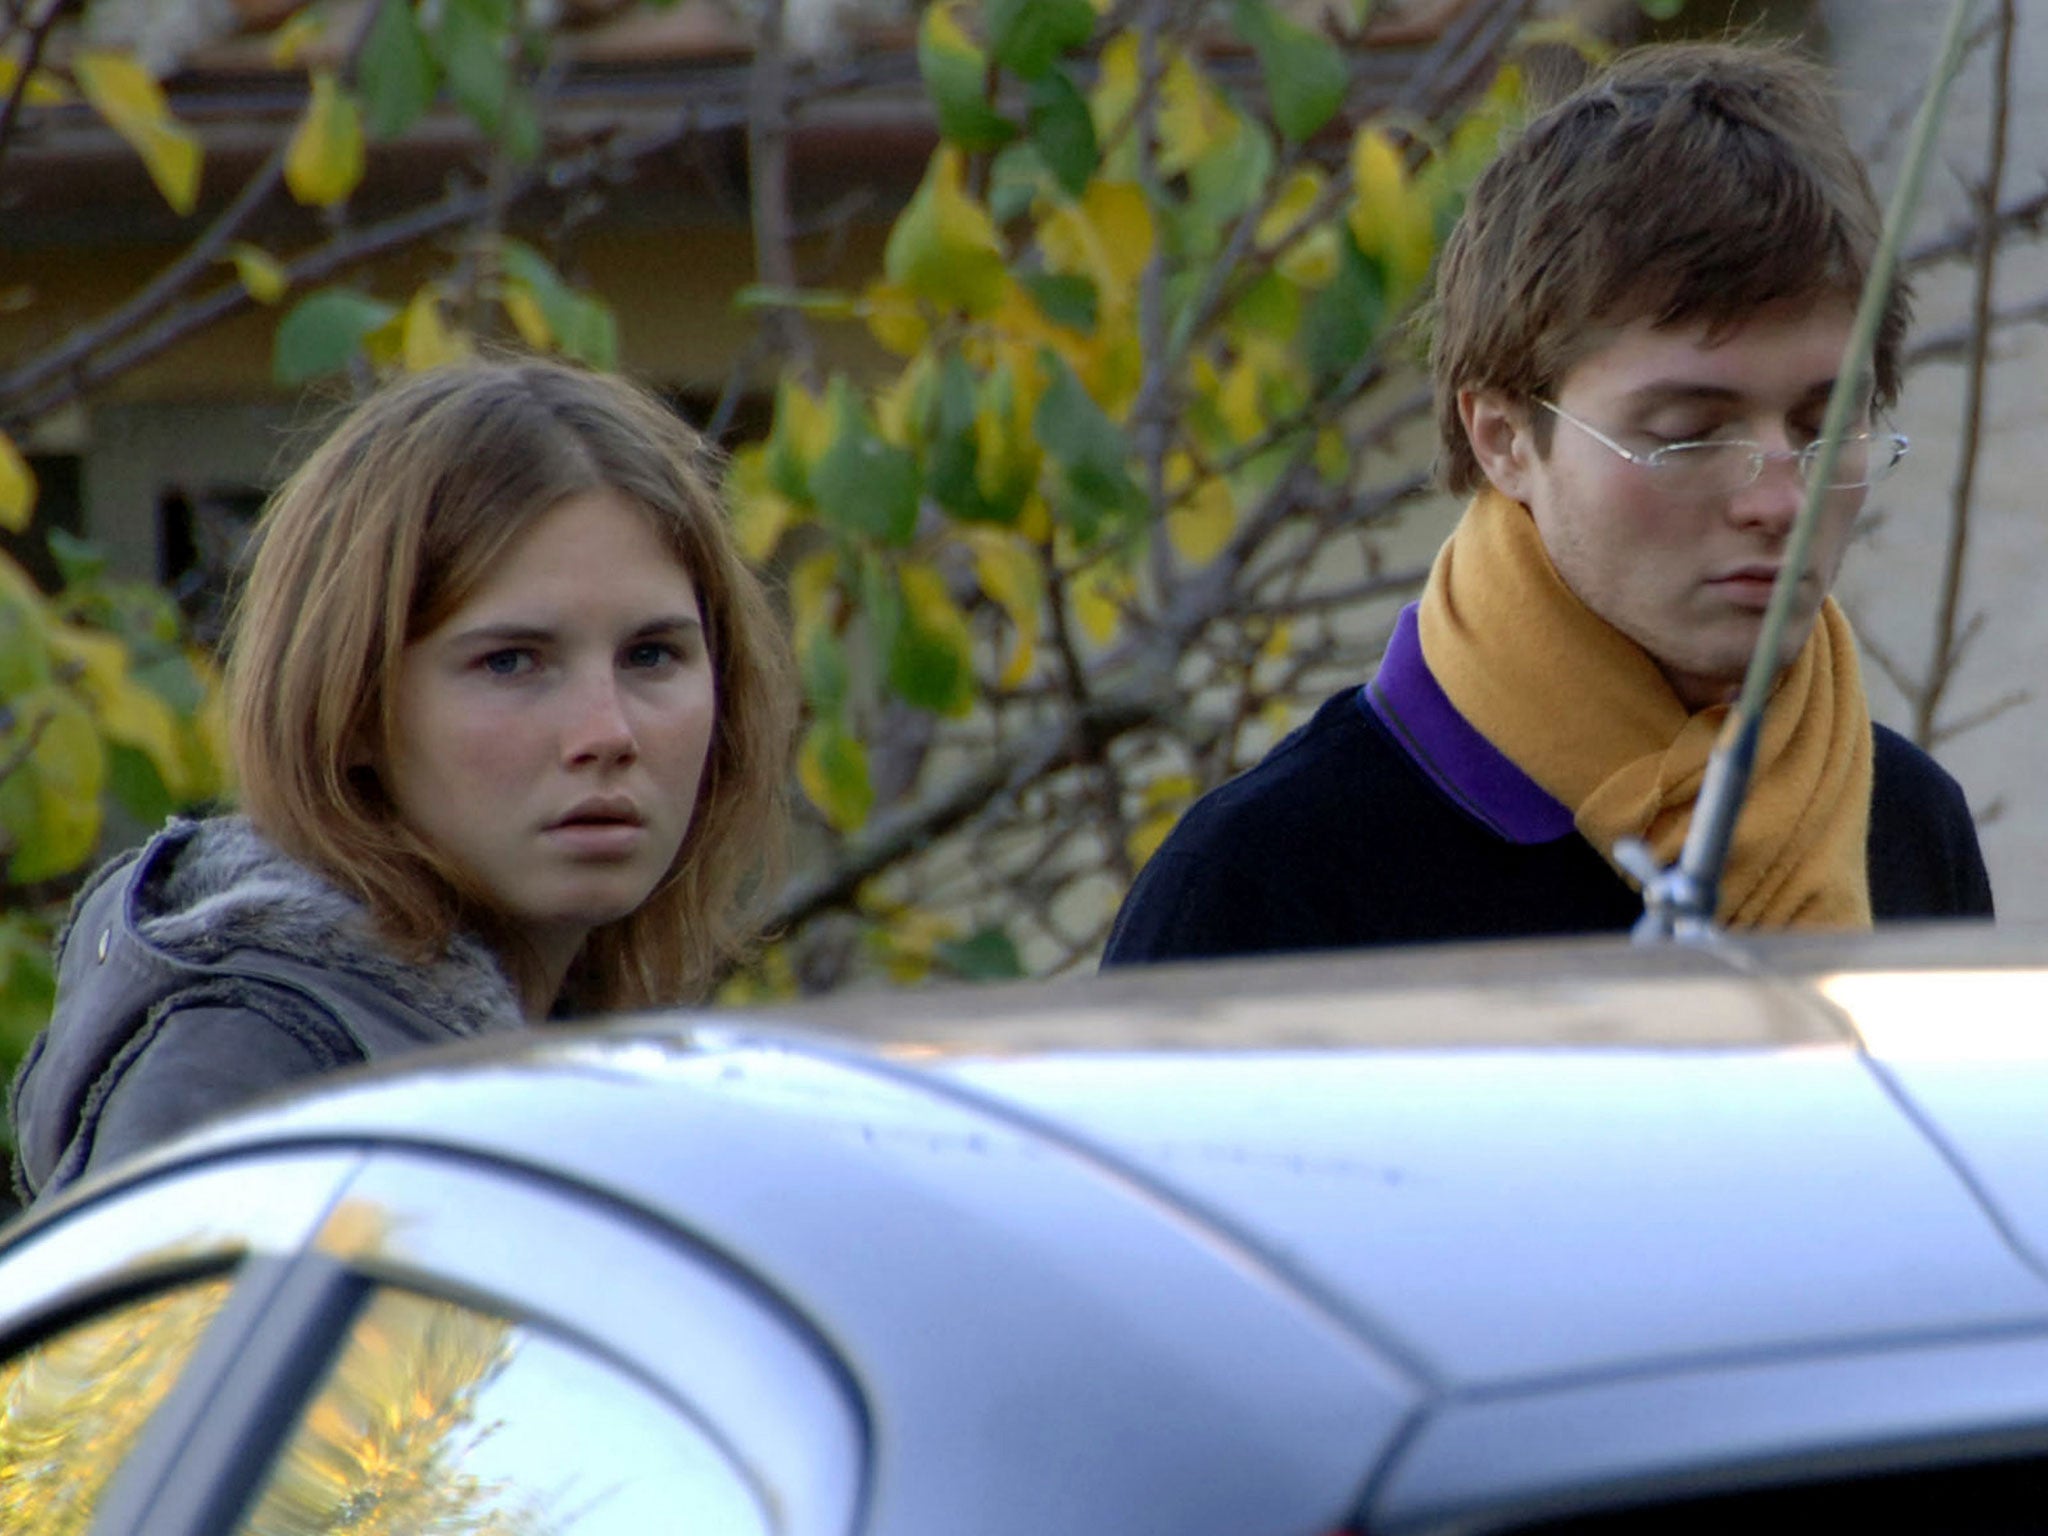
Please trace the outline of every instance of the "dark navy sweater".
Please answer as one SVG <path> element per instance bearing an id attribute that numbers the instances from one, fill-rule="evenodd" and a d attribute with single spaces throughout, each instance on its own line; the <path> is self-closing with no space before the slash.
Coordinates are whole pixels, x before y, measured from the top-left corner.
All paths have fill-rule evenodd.
<path id="1" fill-rule="evenodd" d="M 1375 684 L 1338 693 L 1254 768 L 1198 800 L 1140 874 L 1116 919 L 1103 965 L 1446 940 L 1626 931 L 1642 913 L 1642 898 L 1573 827 L 1571 815 L 1452 712 L 1420 661 L 1410 610 Z M 1993 914 L 1990 884 L 1962 789 L 1933 759 L 1893 731 L 1877 725 L 1868 861 L 1872 907 L 1877 920 Z"/>

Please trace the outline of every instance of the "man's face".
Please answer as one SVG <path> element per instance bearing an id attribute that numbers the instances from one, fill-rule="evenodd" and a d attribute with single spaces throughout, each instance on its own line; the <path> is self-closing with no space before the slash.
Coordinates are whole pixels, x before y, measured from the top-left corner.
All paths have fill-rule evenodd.
<path id="1" fill-rule="evenodd" d="M 1631 462 L 1570 422 L 1550 416 L 1548 451 L 1538 450 L 1534 416 L 1549 412 L 1476 394 L 1461 402 L 1479 459 L 1497 488 L 1528 507 L 1557 572 L 1583 603 L 1649 653 L 1690 709 L 1725 700 L 1741 683 L 1805 490 L 1790 459 L 1771 459 L 1753 484 L 1708 497 L 1676 492 L 1654 471 Z M 1854 319 L 1849 300 L 1830 298 L 1772 304 L 1711 341 L 1705 324 L 1658 328 L 1641 319 L 1620 327 L 1564 375 L 1550 400 L 1562 410 L 1639 456 L 1684 440 L 1745 439 L 1774 451 L 1797 450 L 1816 439 Z M 1834 577 L 1866 492 L 1859 487 L 1827 494 L 1787 630 L 1784 658 L 1803 644 Z"/>

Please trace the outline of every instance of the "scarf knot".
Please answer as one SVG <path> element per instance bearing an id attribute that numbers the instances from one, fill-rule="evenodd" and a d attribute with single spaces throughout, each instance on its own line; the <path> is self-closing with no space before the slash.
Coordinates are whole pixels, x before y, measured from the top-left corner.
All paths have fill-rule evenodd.
<path id="1" fill-rule="evenodd" d="M 1681 850 L 1708 761 L 1730 710 L 1725 704 L 1690 712 L 1646 652 L 1587 608 L 1560 578 L 1526 509 L 1490 488 L 1475 498 L 1433 564 L 1417 619 L 1427 667 L 1458 711 L 1535 782 L 1572 810 L 1577 828 L 1611 864 L 1619 841 L 1641 837 L 1667 866 Z M 1730 927 L 1868 927 L 1871 923 L 1866 848 L 1874 767 L 1871 727 L 1848 620 L 1830 597 L 1796 657 L 1781 673 L 1765 706 L 1750 792 L 1738 820 L 1720 891 L 1718 920 Z"/>

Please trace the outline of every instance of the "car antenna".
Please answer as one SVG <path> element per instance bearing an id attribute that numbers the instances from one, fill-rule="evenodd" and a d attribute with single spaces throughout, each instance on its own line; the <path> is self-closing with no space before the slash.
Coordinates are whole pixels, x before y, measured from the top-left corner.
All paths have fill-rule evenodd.
<path id="1" fill-rule="evenodd" d="M 1639 838 L 1623 839 L 1615 848 L 1615 861 L 1642 885 L 1645 907 L 1631 934 L 1636 943 L 1705 942 L 1713 940 L 1721 877 L 1752 774 L 1763 707 L 1778 669 L 1777 659 L 1798 583 L 1805 570 L 1823 496 L 1871 358 L 1906 229 L 1917 201 L 1950 87 L 1961 65 L 1971 0 L 1953 0 L 1943 43 L 1919 107 L 1870 271 L 1866 276 L 1846 354 L 1830 394 L 1819 439 L 1819 449 L 1738 697 L 1712 751 L 1679 859 L 1669 867 L 1660 866 L 1648 844 Z"/>

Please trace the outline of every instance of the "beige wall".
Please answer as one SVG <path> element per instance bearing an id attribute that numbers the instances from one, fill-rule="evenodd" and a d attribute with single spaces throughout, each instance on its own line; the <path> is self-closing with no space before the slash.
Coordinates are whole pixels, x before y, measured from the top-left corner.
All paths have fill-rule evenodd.
<path id="1" fill-rule="evenodd" d="M 1959 722 L 2017 691 L 2026 702 L 1937 746 L 1937 756 L 1962 782 L 1978 815 L 2003 920 L 2048 921 L 2048 544 L 2048 325 L 2037 322 L 1999 332 L 1986 402 L 1962 612 L 1985 614 L 1983 633 L 1950 688 L 1943 716 Z M 1839 589 L 1869 647 L 1880 647 L 1916 678 L 1927 674 L 1956 477 L 1965 370 L 1954 361 L 1922 365 L 1910 375 L 1898 422 L 1915 443 L 1902 472 L 1874 495 L 1868 526 L 1844 567 Z M 1822 6 L 1852 132 L 1859 145 L 1876 148 L 1873 173 L 1887 196 L 1903 149 L 1903 131 L 1885 131 L 1925 80 L 1950 8 L 1948 0 L 1827 0 Z M 1954 88 L 1946 131 L 1929 177 L 1915 230 L 1930 236 L 1969 219 L 1968 201 L 1955 173 L 1982 174 L 1989 118 L 1991 51 L 1977 52 Z M 2039 191 L 2048 172 L 2048 4 L 2020 0 L 2006 184 L 2007 200 Z M 1972 287 L 1968 264 L 1955 264 L 1920 280 L 1915 336 L 1941 333 L 1967 320 Z M 2048 296 L 2048 240 L 2009 245 L 1999 260 L 1997 295 L 2005 305 Z M 1866 660 L 1873 709 L 1888 723 L 1904 726 L 1913 712 L 1900 690 Z"/>

